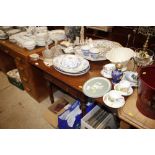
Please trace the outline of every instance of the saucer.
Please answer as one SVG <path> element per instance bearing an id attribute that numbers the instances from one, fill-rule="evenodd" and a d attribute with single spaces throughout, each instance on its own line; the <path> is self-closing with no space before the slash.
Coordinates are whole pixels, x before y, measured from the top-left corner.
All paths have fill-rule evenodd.
<path id="1" fill-rule="evenodd" d="M 115 90 L 121 93 L 121 95 L 125 96 L 129 96 L 133 93 L 133 89 L 134 88 L 130 87 L 128 92 L 126 92 L 120 91 L 118 87 L 119 87 L 120 83 L 119 83 L 115 85 L 114 86 L 114 90 Z"/>
<path id="2" fill-rule="evenodd" d="M 117 96 L 118 94 L 118 99 L 117 100 L 113 102 L 109 100 L 109 94 L 111 91 L 104 95 L 103 98 L 103 102 L 108 106 L 112 108 L 120 108 L 125 104 L 125 100 L 123 96 L 121 96 L 119 92 L 115 90 L 111 90 L 115 93 L 116 93 Z"/>
<path id="3" fill-rule="evenodd" d="M 126 80 L 129 81 L 132 87 L 138 87 L 138 79 L 134 79 L 134 76 L 138 76 L 138 73 L 137 72 L 127 71 L 123 73 L 125 74 L 124 75 L 122 79 L 122 80 Z"/>
<path id="4" fill-rule="evenodd" d="M 112 75 L 111 74 L 107 74 L 104 70 L 103 68 L 100 73 L 102 73 L 100 74 L 106 78 L 112 78 Z"/>

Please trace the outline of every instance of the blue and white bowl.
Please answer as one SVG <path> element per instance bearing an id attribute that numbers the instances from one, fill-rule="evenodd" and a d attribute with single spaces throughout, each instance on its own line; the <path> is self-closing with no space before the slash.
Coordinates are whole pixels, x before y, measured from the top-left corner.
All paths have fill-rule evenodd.
<path id="1" fill-rule="evenodd" d="M 85 45 L 81 47 L 81 51 L 82 51 L 84 56 L 89 56 L 90 52 L 90 47 L 87 45 Z"/>

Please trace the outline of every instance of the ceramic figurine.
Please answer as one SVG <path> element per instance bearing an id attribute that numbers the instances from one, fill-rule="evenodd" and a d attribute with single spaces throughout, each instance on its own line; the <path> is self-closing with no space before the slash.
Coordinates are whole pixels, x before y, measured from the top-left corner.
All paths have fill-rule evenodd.
<path id="1" fill-rule="evenodd" d="M 112 83 L 115 84 L 120 82 L 123 76 L 123 74 L 122 70 L 121 70 L 123 66 L 121 65 L 123 64 L 116 64 L 116 68 L 113 72 L 112 70 Z"/>

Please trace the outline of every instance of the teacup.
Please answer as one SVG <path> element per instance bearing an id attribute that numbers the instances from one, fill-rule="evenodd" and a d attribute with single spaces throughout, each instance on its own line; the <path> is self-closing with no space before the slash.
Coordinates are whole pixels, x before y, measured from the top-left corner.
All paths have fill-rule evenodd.
<path id="1" fill-rule="evenodd" d="M 83 53 L 84 56 L 89 56 L 90 52 L 89 49 L 90 51 L 90 47 L 87 45 L 85 45 L 81 47 L 81 49 Z"/>
<path id="2" fill-rule="evenodd" d="M 115 68 L 115 64 L 107 64 L 103 66 L 103 69 L 104 73 L 108 74 L 106 75 L 111 75 L 113 70 L 115 70 L 116 66 Z"/>
<path id="3" fill-rule="evenodd" d="M 93 59 L 97 59 L 98 58 L 100 53 L 99 49 L 95 48 L 91 48 L 90 51 L 91 56 Z"/>
<path id="4" fill-rule="evenodd" d="M 126 80 L 122 80 L 118 85 L 117 88 L 118 90 L 124 93 L 128 93 L 131 87 L 130 82 Z"/>
<path id="5" fill-rule="evenodd" d="M 113 90 L 109 92 L 108 99 L 109 101 L 114 102 L 118 101 L 118 99 L 122 97 L 120 93 L 114 90 Z"/>

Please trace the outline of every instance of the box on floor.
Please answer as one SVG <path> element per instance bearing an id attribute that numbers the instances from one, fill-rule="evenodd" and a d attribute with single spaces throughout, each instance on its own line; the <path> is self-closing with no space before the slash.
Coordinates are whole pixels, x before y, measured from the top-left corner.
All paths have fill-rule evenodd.
<path id="1" fill-rule="evenodd" d="M 70 103 L 69 101 L 63 98 L 60 99 L 52 104 L 45 112 L 43 116 L 46 121 L 51 125 L 56 128 L 58 128 L 58 116 L 63 113 L 66 109 L 65 107 Z"/>

